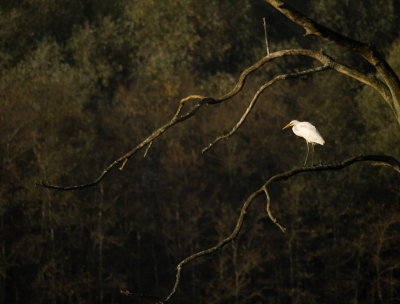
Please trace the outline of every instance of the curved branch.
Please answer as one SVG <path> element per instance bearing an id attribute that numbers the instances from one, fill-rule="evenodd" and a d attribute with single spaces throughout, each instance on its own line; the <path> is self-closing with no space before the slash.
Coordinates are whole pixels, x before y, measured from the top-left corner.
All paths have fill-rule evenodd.
<path id="1" fill-rule="evenodd" d="M 340 34 L 319 24 L 313 20 L 305 16 L 287 4 L 279 0 L 263 0 L 277 9 L 289 19 L 301 26 L 306 30 L 306 34 L 303 36 L 313 35 L 318 37 L 344 49 L 358 54 L 365 58 L 368 62 L 376 68 L 384 78 L 390 91 L 390 99 L 385 98 L 392 108 L 399 123 L 400 123 L 400 81 L 397 75 L 379 52 L 374 45 L 360 42 Z"/>
<path id="2" fill-rule="evenodd" d="M 365 84 L 369 85 L 378 91 L 385 100 L 387 100 L 393 111 L 396 112 L 391 103 L 391 94 L 389 88 L 382 82 L 374 76 L 362 73 L 355 69 L 350 68 L 333 60 L 330 56 L 324 54 L 322 50 L 319 52 L 308 50 L 299 49 L 295 50 L 289 50 L 281 51 L 271 54 L 274 56 L 266 56 L 263 60 L 268 57 L 269 61 L 280 57 L 301 55 L 311 57 L 319 61 L 325 66 L 296 73 L 287 74 L 274 77 L 274 78 L 259 89 L 253 98 L 245 112 L 239 121 L 229 133 L 218 137 L 205 148 L 202 150 L 202 154 L 206 152 L 221 139 L 229 139 L 243 123 L 254 106 L 260 95 L 267 87 L 273 85 L 278 80 L 282 80 L 306 75 L 326 70 L 331 69 L 356 79 Z M 243 76 L 243 85 L 245 80 Z"/>
<path id="3" fill-rule="evenodd" d="M 392 100 L 391 92 L 388 86 L 373 75 L 367 75 L 355 69 L 346 66 L 336 61 L 331 57 L 325 54 L 320 50 L 319 52 L 305 49 L 291 49 L 289 50 L 283 50 L 271 53 L 260 60 L 255 64 L 242 72 L 236 86 L 228 93 L 218 98 L 207 101 L 208 104 L 213 104 L 222 102 L 236 95 L 243 87 L 247 76 L 258 69 L 266 63 L 275 59 L 287 56 L 305 56 L 313 58 L 325 65 L 331 65 L 334 70 L 353 78 L 376 89 L 388 102 Z"/>
<path id="4" fill-rule="evenodd" d="M 119 163 L 123 162 L 123 164 L 120 168 L 122 171 L 128 159 L 131 157 L 142 148 L 147 145 L 149 149 L 151 142 L 156 138 L 163 134 L 167 130 L 174 125 L 187 119 L 194 115 L 200 108 L 203 104 L 212 99 L 205 97 L 196 95 L 192 95 L 181 100 L 178 108 L 176 113 L 172 119 L 167 123 L 163 126 L 159 128 L 145 140 L 128 153 L 116 160 L 110 165 L 106 168 L 98 178 L 92 182 L 86 184 L 68 187 L 64 187 L 53 185 L 48 182 L 46 183 L 41 180 L 34 185 L 40 186 L 52 189 L 68 191 L 71 190 L 79 190 L 84 188 L 91 187 L 96 185 Z M 192 109 L 182 116 L 178 116 L 183 108 L 185 100 L 186 101 L 190 99 L 200 99 L 200 101 L 195 104 Z"/>
<path id="5" fill-rule="evenodd" d="M 347 160 L 340 164 L 332 165 L 320 165 L 312 167 L 300 167 L 288 172 L 277 175 L 270 179 L 265 185 L 266 186 L 274 182 L 282 180 L 285 181 L 291 177 L 295 175 L 303 172 L 314 171 L 333 171 L 331 170 L 337 171 L 346 168 L 354 163 L 359 162 L 371 161 L 384 163 L 386 165 L 391 167 L 400 174 L 400 162 L 396 159 L 390 156 L 382 155 L 360 155 Z M 376 166 L 376 163 L 371 164 Z"/>
<path id="6" fill-rule="evenodd" d="M 360 155 L 344 161 L 343 163 L 334 165 L 321 165 L 313 167 L 299 167 L 287 172 L 273 176 L 258 190 L 251 194 L 242 207 L 240 215 L 235 228 L 231 235 L 217 244 L 217 245 L 211 248 L 192 255 L 187 258 L 178 264 L 175 284 L 170 294 L 163 303 L 170 301 L 174 294 L 175 294 L 180 282 L 180 276 L 182 267 L 186 264 L 195 259 L 212 253 L 219 250 L 230 242 L 234 240 L 240 231 L 248 208 L 253 200 L 264 192 L 267 194 L 267 208 L 268 214 L 272 221 L 285 233 L 285 228 L 279 225 L 269 210 L 270 202 L 269 193 L 268 195 L 267 187 L 271 184 L 278 181 L 285 181 L 295 175 L 306 172 L 317 171 L 337 171 L 345 168 L 357 162 L 374 161 L 380 162 L 392 167 L 400 174 L 400 163 L 395 158 L 384 155 Z"/>
<path id="7" fill-rule="evenodd" d="M 199 257 L 207 255 L 219 250 L 227 244 L 235 239 L 239 232 L 242 226 L 248 208 L 251 202 L 257 197 L 263 193 L 263 189 L 260 189 L 255 192 L 248 198 L 243 206 L 238 220 L 235 228 L 231 235 L 227 238 L 223 240 L 215 246 L 211 248 L 192 255 L 181 262 L 179 264 L 176 269 L 177 269 L 176 281 L 173 289 L 170 294 L 164 302 L 165 303 L 169 301 L 175 293 L 180 282 L 180 275 L 182 266 Z"/>
<path id="8" fill-rule="evenodd" d="M 242 124 L 248 116 L 262 92 L 268 87 L 272 85 L 278 80 L 283 80 L 291 78 L 299 77 L 327 70 L 332 68 L 329 64 L 324 66 L 295 73 L 280 75 L 275 77 L 267 83 L 262 86 L 256 93 L 248 107 L 243 115 L 239 121 L 232 130 L 228 133 L 224 135 L 218 137 L 211 143 L 207 147 L 202 150 L 202 154 L 209 150 L 212 146 L 222 139 L 229 139 L 236 131 Z"/>
<path id="9" fill-rule="evenodd" d="M 120 167 L 123 169 L 128 159 L 141 149 L 160 136 L 168 129 L 176 124 L 184 121 L 196 114 L 199 109 L 205 104 L 215 104 L 220 103 L 235 96 L 243 87 L 247 76 L 258 69 L 267 62 L 286 56 L 305 56 L 313 58 L 321 62 L 325 66 L 329 66 L 333 69 L 341 73 L 345 74 L 373 87 L 383 96 L 387 96 L 390 92 L 386 85 L 373 76 L 364 74 L 354 69 L 345 66 L 335 61 L 330 57 L 321 52 L 303 49 L 294 49 L 292 50 L 284 50 L 272 53 L 266 56 L 249 68 L 242 72 L 236 85 L 230 92 L 216 99 L 197 95 L 192 95 L 182 99 L 176 113 L 171 120 L 157 130 L 132 150 L 109 165 L 96 180 L 86 184 L 65 187 L 53 185 L 49 182 L 45 182 L 41 180 L 34 185 L 52 189 L 68 191 L 73 190 L 78 190 L 96 185 L 116 166 L 120 163 L 124 164 Z M 185 102 L 190 99 L 200 99 L 186 114 L 180 115 Z"/>
<path id="10" fill-rule="evenodd" d="M 267 199 L 267 208 L 266 208 L 268 215 L 273 223 L 277 225 L 282 231 L 284 233 L 286 232 L 286 228 L 282 227 L 273 216 L 270 210 L 270 197 L 266 186 L 264 185 L 262 188 L 266 195 Z"/>

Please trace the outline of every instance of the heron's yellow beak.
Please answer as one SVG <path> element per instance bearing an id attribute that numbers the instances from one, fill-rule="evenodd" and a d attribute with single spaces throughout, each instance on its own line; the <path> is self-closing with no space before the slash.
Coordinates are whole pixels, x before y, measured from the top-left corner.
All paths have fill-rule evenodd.
<path id="1" fill-rule="evenodd" d="M 285 130 L 283 129 L 287 128 L 291 126 L 291 123 L 289 123 L 289 124 L 285 126 L 282 130 Z"/>

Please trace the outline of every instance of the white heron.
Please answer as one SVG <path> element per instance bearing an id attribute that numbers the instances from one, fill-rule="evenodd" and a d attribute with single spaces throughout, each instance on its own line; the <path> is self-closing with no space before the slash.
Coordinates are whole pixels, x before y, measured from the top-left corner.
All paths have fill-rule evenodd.
<path id="1" fill-rule="evenodd" d="M 289 127 L 293 126 L 293 131 L 297 136 L 302 137 L 306 140 L 307 146 L 307 153 L 306 160 L 304 166 L 306 166 L 308 156 L 309 152 L 309 145 L 307 144 L 311 143 L 313 148 L 312 165 L 313 166 L 314 149 L 314 145 L 317 144 L 324 145 L 325 143 L 324 139 L 322 137 L 318 131 L 315 126 L 308 122 L 300 122 L 296 120 L 292 120 L 289 124 L 285 126 L 282 130 Z"/>

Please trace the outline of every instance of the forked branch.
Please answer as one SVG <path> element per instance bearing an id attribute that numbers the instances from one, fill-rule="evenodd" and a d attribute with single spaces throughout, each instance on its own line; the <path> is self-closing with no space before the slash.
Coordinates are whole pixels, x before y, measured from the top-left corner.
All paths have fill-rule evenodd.
<path id="1" fill-rule="evenodd" d="M 285 181 L 291 177 L 301 173 L 321 171 L 338 171 L 358 162 L 362 162 L 371 161 L 381 163 L 391 167 L 399 173 L 400 173 L 400 165 L 399 161 L 392 157 L 383 155 L 360 155 L 347 160 L 340 164 L 330 165 L 320 165 L 312 167 L 299 167 L 287 172 L 273 176 L 258 190 L 251 194 L 244 204 L 242 208 L 235 228 L 230 236 L 219 242 L 216 246 L 192 255 L 180 262 L 176 269 L 177 269 L 176 280 L 173 288 L 171 292 L 165 300 L 160 303 L 166 303 L 170 301 L 176 292 L 180 282 L 180 278 L 182 267 L 197 258 L 214 253 L 235 239 L 240 231 L 244 221 L 245 216 L 250 205 L 257 197 L 265 193 L 267 197 L 267 211 L 270 218 L 284 233 L 286 229 L 282 227 L 272 215 L 270 208 L 270 199 L 267 188 L 270 184 L 280 181 Z M 128 294 L 131 296 L 135 296 L 135 294 L 121 291 L 123 293 Z M 153 296 L 153 298 L 160 299 L 157 297 Z"/>
<path id="2" fill-rule="evenodd" d="M 233 89 L 228 93 L 215 99 L 210 97 L 206 97 L 197 95 L 192 95 L 182 99 L 176 113 L 172 119 L 153 133 L 132 150 L 108 166 L 96 180 L 86 184 L 65 187 L 53 185 L 49 182 L 40 181 L 36 183 L 36 186 L 40 186 L 52 189 L 68 191 L 71 190 L 77 190 L 97 185 L 110 171 L 120 163 L 123 163 L 120 168 L 124 168 L 128 159 L 141 149 L 160 136 L 171 127 L 178 123 L 185 121 L 197 113 L 198 110 L 205 104 L 218 104 L 231 98 L 241 91 L 245 83 L 247 76 L 258 69 L 266 63 L 278 58 L 286 56 L 305 56 L 313 58 L 319 61 L 324 65 L 323 69 L 329 69 L 327 67 L 356 79 L 376 89 L 383 97 L 390 96 L 390 91 L 386 85 L 375 77 L 370 75 L 366 75 L 354 69 L 345 66 L 335 61 L 330 57 L 326 55 L 321 51 L 320 52 L 302 49 L 294 49 L 292 50 L 284 50 L 272 53 L 258 61 L 258 62 L 242 72 L 237 83 Z M 186 114 L 179 116 L 183 108 L 185 102 L 190 99 L 200 99 Z M 297 73 L 282 75 L 277 77 L 285 77 L 288 75 L 296 75 Z M 302 73 L 308 72 L 304 70 Z"/>
<path id="3" fill-rule="evenodd" d="M 321 25 L 315 21 L 305 16 L 289 5 L 279 0 L 263 0 L 274 7 L 291 20 L 304 28 L 306 32 L 304 36 L 312 35 L 316 36 L 337 46 L 351 52 L 358 54 L 363 57 L 378 70 L 385 80 L 389 91 L 389 93 L 385 99 L 393 110 L 397 120 L 400 124 L 400 81 L 397 75 L 379 52 L 374 45 L 365 43 L 349 38 Z"/>
<path id="4" fill-rule="evenodd" d="M 327 70 L 333 68 L 329 65 L 325 65 L 317 68 L 290 74 L 280 75 L 275 77 L 270 81 L 262 86 L 256 93 L 240 120 L 230 132 L 224 135 L 218 137 L 211 143 L 207 147 L 202 150 L 202 154 L 209 150 L 212 146 L 222 139 L 229 139 L 243 123 L 248 116 L 262 92 L 268 87 L 274 84 L 278 80 L 282 80 L 299 77 L 319 72 Z"/>

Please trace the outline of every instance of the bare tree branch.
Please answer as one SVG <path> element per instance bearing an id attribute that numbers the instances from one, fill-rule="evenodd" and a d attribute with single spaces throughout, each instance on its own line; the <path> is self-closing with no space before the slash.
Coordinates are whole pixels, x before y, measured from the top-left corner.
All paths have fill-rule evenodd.
<path id="1" fill-rule="evenodd" d="M 279 0 L 263 0 L 273 6 L 288 18 L 302 27 L 306 30 L 305 36 L 312 35 L 316 36 L 344 49 L 358 54 L 365 58 L 372 65 L 377 69 L 384 78 L 390 91 L 390 98 L 385 98 L 392 108 L 399 123 L 400 123 L 400 81 L 397 75 L 376 48 L 373 44 L 363 43 L 342 35 L 332 30 L 321 25 L 307 17 L 285 3 Z"/>
<path id="2" fill-rule="evenodd" d="M 145 146 L 164 133 L 168 129 L 176 124 L 184 121 L 195 115 L 200 108 L 205 104 L 215 104 L 220 103 L 235 96 L 243 87 L 247 76 L 258 69 L 266 63 L 278 58 L 286 56 L 305 56 L 313 58 L 321 62 L 324 66 L 328 66 L 332 69 L 356 79 L 374 88 L 385 98 L 390 96 L 390 91 L 386 85 L 374 76 L 370 75 L 366 75 L 354 69 L 345 66 L 335 61 L 329 56 L 324 54 L 321 49 L 320 52 L 302 49 L 295 49 L 291 50 L 284 50 L 273 53 L 263 58 L 253 65 L 242 72 L 235 87 L 228 93 L 215 99 L 210 97 L 206 97 L 197 95 L 192 95 L 181 100 L 176 113 L 172 119 L 153 133 L 132 150 L 108 166 L 97 179 L 89 183 L 80 185 L 65 187 L 53 185 L 51 183 L 41 180 L 34 185 L 52 189 L 68 191 L 71 190 L 77 190 L 97 185 L 117 164 L 124 163 L 122 169 L 129 158 Z M 201 99 L 185 114 L 179 116 L 183 108 L 185 101 L 190 99 Z M 288 75 L 294 75 L 297 73 L 287 74 Z M 277 77 L 283 77 L 286 75 L 282 75 Z"/>
<path id="3" fill-rule="evenodd" d="M 282 231 L 284 233 L 286 232 L 286 228 L 282 227 L 272 215 L 272 214 L 270 210 L 270 197 L 266 186 L 262 186 L 264 187 L 262 188 L 266 195 L 267 199 L 267 207 L 266 209 L 269 216 L 272 222 L 278 226 Z"/>
<path id="4" fill-rule="evenodd" d="M 145 140 L 128 153 L 116 160 L 104 170 L 102 174 L 98 178 L 92 182 L 86 184 L 74 186 L 66 187 L 62 187 L 50 184 L 47 180 L 47 184 L 41 180 L 34 185 L 40 186 L 52 189 L 68 191 L 71 190 L 78 190 L 89 187 L 97 185 L 117 164 L 123 162 L 123 164 L 120 169 L 123 169 L 128 159 L 132 156 L 142 148 L 164 133 L 168 129 L 172 126 L 189 118 L 195 114 L 200 108 L 204 104 L 211 99 L 204 97 L 196 95 L 192 95 L 187 97 L 181 101 L 177 111 L 173 118 L 166 124 L 158 129 Z M 201 98 L 199 102 L 193 106 L 191 110 L 182 116 L 178 116 L 180 113 L 184 105 L 184 102 L 190 99 L 194 99 L 196 98 Z"/>
<path id="5" fill-rule="evenodd" d="M 291 78 L 299 77 L 327 70 L 333 68 L 329 65 L 325 65 L 317 68 L 295 73 L 280 75 L 275 77 L 270 81 L 262 86 L 256 93 L 248 107 L 243 115 L 239 121 L 233 129 L 227 134 L 218 137 L 211 143 L 207 147 L 202 150 L 202 154 L 209 150 L 212 146 L 222 139 L 229 139 L 243 123 L 254 106 L 259 97 L 264 90 L 268 87 L 272 85 L 278 80 L 283 80 Z"/>
<path id="6" fill-rule="evenodd" d="M 237 236 L 241 229 L 247 210 L 254 199 L 263 193 L 266 193 L 267 197 L 267 208 L 268 214 L 272 221 L 285 233 L 285 228 L 279 225 L 269 210 L 270 200 L 267 188 L 273 183 L 280 181 L 285 181 L 291 177 L 304 172 L 327 171 L 338 171 L 358 162 L 375 161 L 384 163 L 391 167 L 400 173 L 400 164 L 398 160 L 392 157 L 384 155 L 360 155 L 344 161 L 343 163 L 334 165 L 320 165 L 312 167 L 299 167 L 287 172 L 273 176 L 258 190 L 251 194 L 244 204 L 242 208 L 235 228 L 231 235 L 217 244 L 217 245 L 209 249 L 199 252 L 188 257 L 178 264 L 175 284 L 170 294 L 163 303 L 169 302 L 173 296 L 175 294 L 180 282 L 180 276 L 182 267 L 195 259 L 215 252 L 234 240 Z"/>

